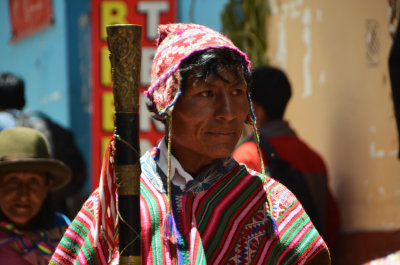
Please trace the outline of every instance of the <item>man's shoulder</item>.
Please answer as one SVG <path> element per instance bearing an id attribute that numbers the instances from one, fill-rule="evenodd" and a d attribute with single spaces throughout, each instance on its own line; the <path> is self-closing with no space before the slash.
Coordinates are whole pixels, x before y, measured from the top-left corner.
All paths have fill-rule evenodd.
<path id="1" fill-rule="evenodd" d="M 256 176 L 262 180 L 264 188 L 269 195 L 269 200 L 271 200 L 272 210 L 272 214 L 275 219 L 279 219 L 287 215 L 288 212 L 296 211 L 298 213 L 295 215 L 301 215 L 305 212 L 303 208 L 294 194 L 284 185 L 278 181 L 268 176 L 250 169 L 248 174 Z"/>
<path id="2" fill-rule="evenodd" d="M 263 174 L 259 172 L 249 168 L 245 165 L 240 165 L 247 170 L 247 173 L 242 177 L 254 177 L 259 179 L 263 184 L 264 185 L 264 189 L 270 194 L 270 199 L 271 199 L 273 203 L 284 203 L 287 205 L 289 205 L 293 203 L 297 200 L 294 194 L 284 185 L 278 181 L 266 174 Z"/>

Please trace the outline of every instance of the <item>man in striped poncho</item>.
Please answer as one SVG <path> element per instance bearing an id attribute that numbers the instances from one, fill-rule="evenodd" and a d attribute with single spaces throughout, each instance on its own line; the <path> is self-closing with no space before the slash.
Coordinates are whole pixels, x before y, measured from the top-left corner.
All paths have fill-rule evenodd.
<path id="1" fill-rule="evenodd" d="M 165 123 L 167 135 L 158 146 L 147 152 L 141 159 L 141 198 L 142 264 L 330 264 L 330 256 L 326 245 L 295 196 L 285 187 L 267 176 L 248 169 L 245 165 L 238 164 L 231 156 L 245 123 L 255 124 L 255 119 L 249 104 L 248 87 L 250 76 L 250 64 L 246 55 L 236 48 L 231 41 L 224 36 L 206 27 L 192 24 L 159 25 L 159 43 L 152 67 L 152 84 L 146 93 L 156 117 Z M 88 200 L 69 228 L 52 258 L 52 264 L 100 264 L 115 263 L 118 255 L 117 244 L 110 235 L 114 232 L 99 214 L 104 207 L 97 190 Z M 104 163 L 110 163 L 108 158 Z"/>

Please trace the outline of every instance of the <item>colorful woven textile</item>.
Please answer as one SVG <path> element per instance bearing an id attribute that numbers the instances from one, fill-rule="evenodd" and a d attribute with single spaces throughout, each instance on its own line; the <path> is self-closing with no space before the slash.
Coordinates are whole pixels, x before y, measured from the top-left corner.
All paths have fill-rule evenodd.
<path id="1" fill-rule="evenodd" d="M 306 264 L 310 261 L 314 264 L 330 264 L 328 249 L 301 206 L 291 192 L 282 185 L 269 178 L 238 164 L 231 158 L 218 161 L 197 176 L 195 180 L 189 182 L 183 191 L 178 186 L 172 185 L 172 204 L 175 229 L 172 237 L 165 237 L 164 228 L 166 224 L 167 198 L 165 192 L 167 188 L 167 179 L 165 175 L 160 175 L 154 153 L 147 152 L 141 159 L 142 172 L 141 183 L 142 264 L 289 264 Z M 107 247 L 102 225 L 99 230 L 100 236 L 96 246 L 89 230 L 98 222 L 95 213 L 99 205 L 99 194 L 97 190 L 87 201 L 65 234 L 52 258 L 51 264 L 116 264 L 118 253 Z M 270 237 L 271 217 L 267 215 L 267 196 L 262 182 L 265 178 L 271 196 L 273 208 L 272 213 L 278 227 L 278 237 Z"/>
<path id="2" fill-rule="evenodd" d="M 296 134 L 287 121 L 280 120 L 276 120 L 266 124 L 259 129 L 260 137 L 269 142 L 276 151 L 279 157 L 288 162 L 290 166 L 301 172 L 310 187 L 319 220 L 314 220 L 314 224 L 317 228 L 321 228 L 320 233 L 323 237 L 330 248 L 336 245 L 340 228 L 340 215 L 335 200 L 328 187 L 328 176 L 325 164 L 320 155 L 316 152 Z M 256 142 L 248 141 L 238 147 L 233 154 L 236 161 L 246 164 L 249 168 L 260 171 L 261 165 L 257 150 Z M 265 163 L 268 167 L 268 162 L 265 158 L 265 154 L 262 154 Z"/>
<path id="3" fill-rule="evenodd" d="M 248 63 L 250 69 L 250 64 L 245 53 L 241 52 L 230 40 L 221 34 L 205 26 L 193 24 L 184 24 L 178 23 L 174 24 L 158 25 L 159 32 L 158 47 L 153 62 L 151 72 L 151 85 L 145 93 L 149 100 L 155 104 L 160 115 L 161 115 L 174 104 L 179 96 L 180 86 L 180 75 L 178 69 L 183 60 L 195 52 L 205 50 L 211 48 L 217 48 L 226 47 L 234 50 L 243 56 Z"/>
<path id="4" fill-rule="evenodd" d="M 0 222 L 0 264 L 25 264 L 44 265 L 48 263 L 59 242 L 68 226 L 69 220 L 64 215 L 56 213 L 54 224 L 52 228 L 47 230 L 43 229 L 39 229 L 27 231 L 17 230 L 13 224 L 5 221 Z"/>

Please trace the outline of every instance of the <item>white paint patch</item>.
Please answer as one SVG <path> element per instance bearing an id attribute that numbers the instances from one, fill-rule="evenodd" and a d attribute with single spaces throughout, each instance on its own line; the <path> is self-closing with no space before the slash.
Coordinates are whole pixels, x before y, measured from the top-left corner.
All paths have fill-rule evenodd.
<path id="1" fill-rule="evenodd" d="M 320 8 L 319 7 L 316 11 L 316 20 L 317 22 L 321 22 L 322 20 L 322 9 Z"/>
<path id="2" fill-rule="evenodd" d="M 396 30 L 395 26 L 391 24 L 389 26 L 389 31 L 390 33 L 394 33 Z"/>
<path id="3" fill-rule="evenodd" d="M 381 223 L 381 226 L 386 228 L 384 229 L 389 230 L 396 229 L 398 228 L 398 224 L 397 224 L 393 222 L 387 222 L 385 221 Z M 386 263 L 389 264 L 398 264 L 398 263 L 396 260 L 395 263 L 389 262 L 391 263 Z M 377 265 L 376 264 L 378 263 L 371 262 L 371 264 Z"/>
<path id="4" fill-rule="evenodd" d="M 287 13 L 289 9 L 289 5 L 285 3 L 281 5 L 281 10 L 282 12 Z"/>
<path id="5" fill-rule="evenodd" d="M 378 191 L 380 195 L 384 195 L 385 194 L 385 190 L 384 187 L 380 186 L 378 189 Z"/>
<path id="6" fill-rule="evenodd" d="M 398 228 L 398 225 L 396 223 L 392 222 L 389 222 L 386 221 L 382 222 L 382 227 L 386 227 L 384 228 L 388 230 Z M 391 263 L 386 263 L 389 264 L 398 264 L 398 263 L 396 259 L 395 263 L 389 262 Z M 372 262 L 373 265 L 374 263 L 374 265 L 377 263 Z"/>
<path id="7" fill-rule="evenodd" d="M 42 97 L 40 101 L 42 105 L 43 104 L 46 104 L 50 102 L 60 101 L 59 100 L 61 99 L 62 95 L 63 94 L 59 91 L 54 91 L 54 92 L 46 96 Z"/>
<path id="8" fill-rule="evenodd" d="M 319 76 L 319 84 L 321 84 L 321 85 L 325 83 L 326 78 L 325 75 L 325 71 L 323 70 L 321 70 Z"/>
<path id="9" fill-rule="evenodd" d="M 367 198 L 370 202 L 371 199 L 372 201 L 374 197 L 373 194 L 369 194 L 368 193 Z"/>
<path id="10" fill-rule="evenodd" d="M 279 2 L 278 4 L 276 0 L 268 0 L 268 5 L 270 9 L 271 14 L 276 14 L 279 12 L 281 12 L 285 14 L 289 14 L 290 11 L 290 18 L 295 19 L 299 17 L 301 13 L 301 12 L 298 8 L 303 5 L 304 0 L 298 0 L 286 1 L 288 2 L 281 4 Z"/>
<path id="11" fill-rule="evenodd" d="M 291 2 L 289 6 L 289 7 L 291 11 L 291 18 L 294 19 L 298 18 L 300 15 L 300 11 L 298 9 L 298 4 L 295 2 Z"/>
<path id="12" fill-rule="evenodd" d="M 366 185 L 366 187 L 369 183 L 369 180 L 365 179 L 367 180 L 364 180 L 364 185 Z"/>
<path id="13" fill-rule="evenodd" d="M 312 80 L 310 68 L 311 59 L 312 55 L 311 36 L 311 12 L 310 8 L 306 8 L 304 11 L 302 20 L 303 28 L 303 42 L 306 48 L 306 53 L 303 58 L 303 76 L 304 84 L 302 96 L 304 98 L 310 97 L 312 94 Z"/>
<path id="14" fill-rule="evenodd" d="M 286 23 L 287 19 L 286 18 L 286 14 L 282 14 L 278 23 L 278 27 L 279 31 L 278 36 L 278 43 L 276 52 L 275 57 L 275 62 L 279 65 L 280 65 L 282 69 L 287 69 L 287 44 L 286 39 L 287 41 L 286 34 L 287 36 L 286 27 Z"/>
<path id="15" fill-rule="evenodd" d="M 396 150 L 389 152 L 389 156 L 392 157 L 397 157 L 398 155 L 399 150 L 397 148 Z"/>
<path id="16" fill-rule="evenodd" d="M 385 151 L 383 150 L 376 150 L 375 145 L 375 143 L 371 143 L 370 146 L 370 157 L 373 158 L 383 158 L 385 155 Z"/>
<path id="17" fill-rule="evenodd" d="M 367 41 L 367 45 L 373 45 L 371 44 L 372 40 L 372 32 L 367 32 L 366 41 Z"/>
<path id="18" fill-rule="evenodd" d="M 300 17 L 301 12 L 299 10 L 295 9 L 294 9 L 290 11 L 292 12 L 291 13 L 290 18 L 293 19 L 298 19 L 296 18 Z"/>
<path id="19" fill-rule="evenodd" d="M 370 125 L 369 130 L 371 133 L 376 133 L 376 131 L 377 131 L 375 126 L 371 126 Z"/>
<path id="20" fill-rule="evenodd" d="M 271 14 L 275 14 L 279 11 L 279 7 L 277 5 L 275 0 L 269 0 L 268 3 L 269 1 L 269 6 L 271 13 Z"/>

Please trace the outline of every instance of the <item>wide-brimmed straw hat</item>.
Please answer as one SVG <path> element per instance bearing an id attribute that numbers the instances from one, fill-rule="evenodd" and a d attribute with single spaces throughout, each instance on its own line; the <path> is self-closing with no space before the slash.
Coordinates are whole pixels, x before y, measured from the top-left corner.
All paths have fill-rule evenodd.
<path id="1" fill-rule="evenodd" d="M 47 141 L 45 137 L 41 132 L 31 128 L 23 127 L 13 127 L 15 128 L 6 129 L 0 132 L 0 173 L 15 171 L 38 171 L 48 173 L 52 178 L 54 182 L 51 189 L 57 189 L 62 187 L 70 181 L 71 177 L 71 170 L 63 162 L 51 158 Z"/>

